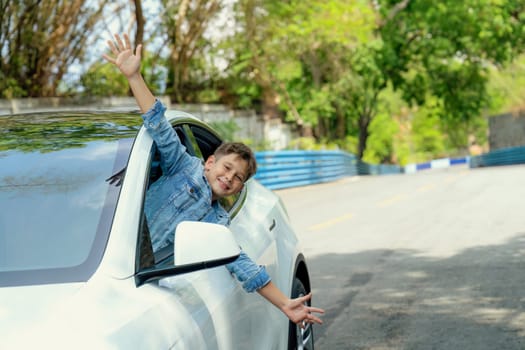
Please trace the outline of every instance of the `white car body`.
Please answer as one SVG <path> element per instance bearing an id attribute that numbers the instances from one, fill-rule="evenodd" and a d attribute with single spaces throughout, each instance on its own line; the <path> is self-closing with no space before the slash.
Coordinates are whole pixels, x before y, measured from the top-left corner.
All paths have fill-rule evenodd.
<path id="1" fill-rule="evenodd" d="M 289 340 L 289 321 L 279 310 L 256 293 L 246 293 L 238 281 L 222 266 L 154 279 L 137 284 L 137 246 L 145 186 L 151 154 L 152 140 L 142 127 L 136 137 L 129 159 L 104 253 L 95 271 L 88 280 L 79 282 L 5 286 L 0 288 L 0 348 L 5 349 L 216 349 L 287 349 Z M 242 203 L 232 221 L 230 228 L 238 244 L 258 264 L 265 265 L 274 283 L 286 294 L 291 295 L 294 278 L 300 276 L 308 291 L 309 285 L 305 264 L 298 242 L 279 197 L 252 179 L 247 182 Z M 169 117 L 173 123 L 189 121 L 187 114 L 174 113 Z M 200 253 L 214 257 L 216 247 L 203 244 Z"/>

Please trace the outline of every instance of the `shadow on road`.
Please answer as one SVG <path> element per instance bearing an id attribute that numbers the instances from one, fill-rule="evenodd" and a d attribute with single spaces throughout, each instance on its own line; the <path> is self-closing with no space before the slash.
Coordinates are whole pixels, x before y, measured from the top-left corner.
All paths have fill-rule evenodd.
<path id="1" fill-rule="evenodd" d="M 418 251 L 382 250 L 365 251 L 353 254 L 330 254 L 308 259 L 314 294 L 313 305 L 325 308 L 324 325 L 315 327 L 317 348 L 324 349 L 525 349 L 525 232 L 520 232 L 504 244 L 474 247 L 448 258 L 437 258 L 425 256 Z"/>

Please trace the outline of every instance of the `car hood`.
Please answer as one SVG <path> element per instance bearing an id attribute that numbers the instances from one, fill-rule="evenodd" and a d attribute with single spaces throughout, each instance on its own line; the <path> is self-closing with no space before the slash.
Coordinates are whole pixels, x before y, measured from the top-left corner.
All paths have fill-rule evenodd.
<path id="1" fill-rule="evenodd" d="M 88 282 L 83 283 L 55 284 L 0 288 L 0 299 L 3 303 L 0 307 L 0 337 L 3 349 L 31 349 L 36 348 L 55 349 L 117 349 L 111 345 L 107 335 L 113 331 L 110 325 L 114 327 L 119 327 L 125 318 L 115 310 L 122 310 L 119 302 L 112 303 L 111 290 L 96 288 Z"/>
<path id="2" fill-rule="evenodd" d="M 148 284 L 136 289 L 134 278 L 118 279 L 99 274 L 86 282 L 8 287 L 0 288 L 0 349 L 85 349 L 94 350 L 143 349 L 171 348 L 173 349 L 202 348 L 202 339 L 195 336 L 201 332 L 199 326 L 189 313 L 190 311 L 173 298 L 171 292 Z"/>
<path id="3" fill-rule="evenodd" d="M 0 331 L 3 347 L 11 349 L 41 348 L 45 345 L 51 343 L 56 344 L 61 342 L 60 338 L 63 338 L 64 342 L 68 342 L 68 338 L 73 332 L 75 325 L 70 323 L 71 319 L 68 315 L 75 314 L 77 308 L 82 306 L 73 301 L 86 283 L 73 283 L 69 284 L 54 284 L 46 285 L 0 288 L 0 298 L 3 302 L 0 308 Z"/>

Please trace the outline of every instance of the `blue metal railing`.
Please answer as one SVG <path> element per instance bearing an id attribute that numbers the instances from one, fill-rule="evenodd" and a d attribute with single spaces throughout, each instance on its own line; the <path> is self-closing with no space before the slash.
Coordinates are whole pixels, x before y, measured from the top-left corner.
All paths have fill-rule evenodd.
<path id="1" fill-rule="evenodd" d="M 356 165 L 357 159 L 354 155 L 339 151 L 291 151 L 271 151 L 257 152 L 256 157 L 258 168 L 255 178 L 264 185 L 271 189 L 277 189 L 307 185 L 337 180 L 343 177 L 357 174 L 357 170 Z"/>
<path id="2" fill-rule="evenodd" d="M 507 165 L 520 164 L 525 164 L 525 146 L 521 146 L 517 147 L 513 147 L 495 150 L 481 155 L 477 156 L 470 157 L 469 166 L 472 168 L 478 167 L 493 166 Z"/>
<path id="3" fill-rule="evenodd" d="M 397 165 L 379 164 L 370 164 L 359 160 L 357 164 L 358 175 L 377 175 L 398 174 L 404 172 L 403 167 Z"/>
<path id="4" fill-rule="evenodd" d="M 265 151 L 256 153 L 258 168 L 255 178 L 269 189 L 278 189 L 315 184 L 337 180 L 346 176 L 361 175 L 378 175 L 408 173 L 429 169 L 442 168 L 458 165 L 468 164 L 471 168 L 478 167 L 517 164 L 525 164 L 525 146 L 496 150 L 479 156 L 469 157 L 436 159 L 426 163 L 412 164 L 402 167 L 397 165 L 371 164 L 358 160 L 356 156 L 342 151 Z"/>
<path id="5" fill-rule="evenodd" d="M 342 151 L 308 151 L 290 150 L 288 151 L 271 151 L 257 152 L 256 156 L 258 168 L 255 178 L 264 185 L 271 189 L 278 189 L 308 185 L 332 181 L 339 179 L 346 176 L 361 175 L 372 175 L 402 173 L 404 168 L 393 165 L 374 165 L 358 160 L 356 156 Z"/>

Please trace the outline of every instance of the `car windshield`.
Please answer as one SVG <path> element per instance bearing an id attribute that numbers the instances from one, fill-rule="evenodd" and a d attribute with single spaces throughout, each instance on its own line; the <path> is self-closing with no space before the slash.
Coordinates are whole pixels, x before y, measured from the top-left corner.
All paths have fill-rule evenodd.
<path id="1" fill-rule="evenodd" d="M 0 143 L 0 285 L 15 285 L 80 281 L 87 280 L 100 261 L 106 244 L 119 191 L 118 171 L 125 167 L 132 143 L 137 129 L 105 122 L 97 126 L 96 119 L 87 121 L 78 117 L 57 119 L 49 123 L 42 124 L 40 128 L 34 123 L 26 128 L 20 121 L 4 125 L 0 119 L 2 139 Z"/>

